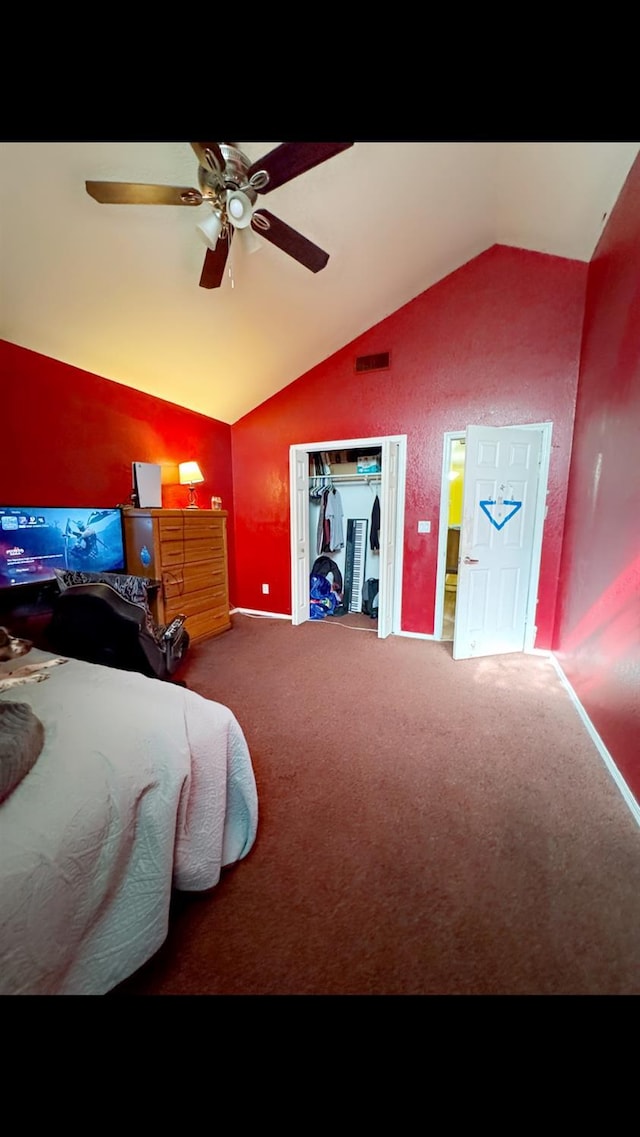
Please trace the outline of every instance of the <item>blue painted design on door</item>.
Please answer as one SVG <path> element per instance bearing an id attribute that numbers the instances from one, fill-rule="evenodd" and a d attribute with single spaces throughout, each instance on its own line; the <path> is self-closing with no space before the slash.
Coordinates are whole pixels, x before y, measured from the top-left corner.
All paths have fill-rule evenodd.
<path id="1" fill-rule="evenodd" d="M 499 523 L 491 514 L 488 507 L 497 505 L 497 502 L 491 498 L 486 500 L 481 500 L 479 504 L 485 514 L 491 523 L 497 530 L 501 530 L 504 526 L 518 511 L 522 505 L 522 501 L 505 500 L 501 503 L 505 506 L 509 506 L 513 507 L 509 513 Z"/>

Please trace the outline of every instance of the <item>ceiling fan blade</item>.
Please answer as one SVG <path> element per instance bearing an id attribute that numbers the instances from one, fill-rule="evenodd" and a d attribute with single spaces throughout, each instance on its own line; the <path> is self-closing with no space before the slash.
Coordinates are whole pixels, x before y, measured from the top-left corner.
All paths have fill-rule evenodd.
<path id="1" fill-rule="evenodd" d="M 261 189 L 258 183 L 255 188 L 258 193 L 264 194 L 286 183 L 354 145 L 353 141 L 340 143 L 332 142 L 285 142 L 276 147 L 261 159 L 254 162 L 247 171 L 247 181 L 259 171 L 265 171 L 269 179 Z"/>
<path id="2" fill-rule="evenodd" d="M 298 232 L 268 211 L 263 209 L 253 211 L 252 228 L 263 237 L 281 249 L 315 274 L 327 265 L 329 255 Z"/>
<path id="3" fill-rule="evenodd" d="M 87 193 L 100 203 L 112 204 L 159 205 L 202 205 L 203 197 L 199 190 L 189 187 L 183 187 L 147 184 L 115 182 L 85 181 Z"/>
<path id="4" fill-rule="evenodd" d="M 204 288 L 211 289 L 219 287 L 221 284 L 230 247 L 230 236 L 221 236 L 217 241 L 215 250 L 208 249 L 206 254 L 199 285 Z"/>
<path id="5" fill-rule="evenodd" d="M 191 142 L 191 146 L 195 153 L 201 166 L 210 166 L 206 155 L 209 150 L 213 156 L 215 163 L 218 164 L 220 172 L 223 172 L 225 167 L 225 160 L 218 142 Z"/>

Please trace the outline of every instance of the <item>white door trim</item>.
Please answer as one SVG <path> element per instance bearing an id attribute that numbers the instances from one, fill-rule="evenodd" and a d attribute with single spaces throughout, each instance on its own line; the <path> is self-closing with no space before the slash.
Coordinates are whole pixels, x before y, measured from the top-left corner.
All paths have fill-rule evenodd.
<path id="1" fill-rule="evenodd" d="M 547 503 L 549 467 L 551 454 L 552 422 L 505 424 L 516 429 L 537 430 L 541 432 L 541 454 L 532 546 L 531 570 L 528 595 L 524 651 L 529 653 L 534 650 L 537 630 L 536 616 L 543 534 Z M 466 439 L 466 430 L 444 432 L 439 525 L 439 535 L 437 557 L 436 597 L 434 612 L 434 637 L 441 641 L 443 632 L 447 534 L 448 525 L 444 523 L 448 517 L 450 487 L 448 475 L 450 469 L 452 441 Z"/>
<path id="2" fill-rule="evenodd" d="M 445 432 L 444 436 L 439 523 L 439 531 L 437 555 L 436 595 L 434 615 L 434 637 L 441 641 L 443 634 L 446 564 L 450 487 L 448 476 L 451 464 L 452 443 L 456 440 L 464 440 L 466 436 L 466 430 L 459 431 Z"/>
<path id="3" fill-rule="evenodd" d="M 295 485 L 301 486 L 300 468 L 297 464 L 301 452 L 309 453 L 370 447 L 382 447 L 387 442 L 398 443 L 398 478 L 395 527 L 395 563 L 392 605 L 391 634 L 399 634 L 401 625 L 405 499 L 407 444 L 407 435 L 386 435 L 372 437 L 303 443 L 291 445 L 289 453 L 290 483 L 291 598 L 292 620 L 294 625 L 303 622 L 302 611 L 305 603 L 308 612 L 308 592 L 302 597 L 303 580 L 308 582 L 311 566 L 309 556 L 309 533 L 300 533 L 300 511 L 296 508 Z M 308 495 L 308 462 L 306 468 L 306 492 Z M 378 632 L 379 637 L 382 630 L 379 625 Z M 385 505 L 381 499 L 381 510 Z"/>

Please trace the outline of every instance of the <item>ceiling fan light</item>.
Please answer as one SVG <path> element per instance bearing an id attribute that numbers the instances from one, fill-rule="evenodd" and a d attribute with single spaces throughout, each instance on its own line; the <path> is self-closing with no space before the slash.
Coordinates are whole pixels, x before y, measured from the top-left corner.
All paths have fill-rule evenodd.
<path id="1" fill-rule="evenodd" d="M 237 229 L 243 229 L 250 225 L 252 216 L 252 203 L 248 195 L 239 190 L 229 190 L 227 193 L 227 214 L 232 225 Z"/>
<path id="2" fill-rule="evenodd" d="M 251 254 L 260 250 L 262 243 L 251 226 L 241 229 L 239 236 L 242 246 L 247 254 Z"/>
<path id="3" fill-rule="evenodd" d="M 222 223 L 220 214 L 214 211 L 204 220 L 196 226 L 198 232 L 201 238 L 204 242 L 211 250 L 215 250 L 216 245 L 222 228 Z"/>

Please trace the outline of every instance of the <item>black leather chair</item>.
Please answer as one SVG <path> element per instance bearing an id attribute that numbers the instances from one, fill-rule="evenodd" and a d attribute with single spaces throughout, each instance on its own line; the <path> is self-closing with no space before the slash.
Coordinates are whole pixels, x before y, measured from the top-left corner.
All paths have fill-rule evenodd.
<path id="1" fill-rule="evenodd" d="M 48 643 L 56 653 L 89 662 L 129 671 L 134 671 L 163 680 L 170 679 L 182 662 L 189 646 L 189 635 L 184 625 L 185 615 L 178 616 L 165 628 L 155 624 L 143 605 L 127 600 L 107 583 L 96 583 L 68 586 L 56 599 L 47 633 Z"/>

